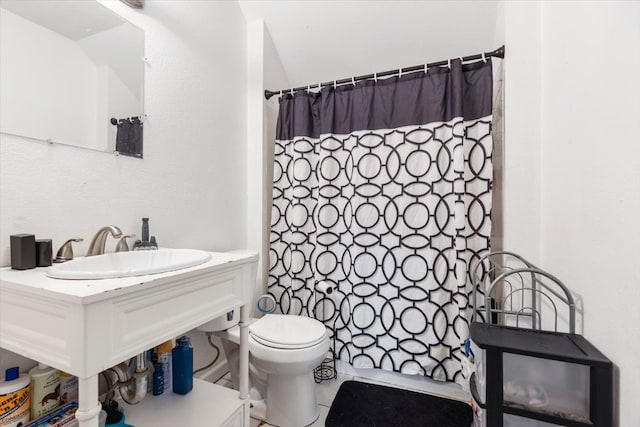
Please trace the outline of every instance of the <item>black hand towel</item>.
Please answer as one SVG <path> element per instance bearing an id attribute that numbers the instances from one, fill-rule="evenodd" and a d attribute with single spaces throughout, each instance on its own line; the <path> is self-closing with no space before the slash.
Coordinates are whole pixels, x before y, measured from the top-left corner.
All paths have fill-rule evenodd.
<path id="1" fill-rule="evenodd" d="M 142 127 L 142 122 L 136 117 L 130 119 L 128 118 L 119 120 L 117 126 L 116 149 L 120 154 L 129 156 L 142 157 L 142 134 L 143 136 Z"/>

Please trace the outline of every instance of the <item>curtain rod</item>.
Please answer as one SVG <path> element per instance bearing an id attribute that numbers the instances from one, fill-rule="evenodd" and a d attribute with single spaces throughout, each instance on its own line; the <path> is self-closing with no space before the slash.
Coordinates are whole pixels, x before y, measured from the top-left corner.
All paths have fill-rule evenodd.
<path id="1" fill-rule="evenodd" d="M 448 65 L 450 60 L 443 60 L 437 62 L 429 63 L 425 65 L 420 65 L 370 74 L 353 77 L 309 86 L 303 86 L 277 91 L 264 90 L 264 95 L 267 100 L 277 94 L 294 92 L 308 89 L 311 87 L 324 87 L 364 80 L 393 75 L 401 73 L 408 73 L 423 70 L 427 67 L 432 67 Z M 463 61 L 468 61 L 482 59 L 491 57 L 504 58 L 505 50 L 505 46 L 504 45 L 492 51 L 459 58 Z"/>

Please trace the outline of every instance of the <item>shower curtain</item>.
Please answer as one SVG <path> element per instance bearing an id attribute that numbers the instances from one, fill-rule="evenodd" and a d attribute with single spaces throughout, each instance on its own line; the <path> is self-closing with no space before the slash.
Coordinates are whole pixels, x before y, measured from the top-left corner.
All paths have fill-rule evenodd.
<path id="1" fill-rule="evenodd" d="M 269 293 L 275 297 L 279 312 L 314 317 L 324 322 L 332 336 L 334 356 L 359 368 L 377 368 L 410 374 L 418 374 L 445 381 L 461 381 L 462 344 L 468 335 L 472 289 L 468 268 L 471 262 L 486 253 L 490 248 L 492 168 L 491 155 L 492 70 L 490 61 L 463 65 L 460 60 L 452 60 L 449 66 L 377 81 L 369 80 L 343 86 L 323 88 L 319 93 L 303 92 L 281 96 L 276 136 L 270 242 Z M 320 281 L 337 286 L 337 291 L 328 296 L 316 290 Z"/>

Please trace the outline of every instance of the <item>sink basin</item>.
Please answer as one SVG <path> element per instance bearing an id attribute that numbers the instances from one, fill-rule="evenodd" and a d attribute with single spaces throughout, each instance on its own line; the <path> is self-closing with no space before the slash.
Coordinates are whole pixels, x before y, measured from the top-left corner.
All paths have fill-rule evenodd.
<path id="1" fill-rule="evenodd" d="M 209 261 L 212 257 L 211 253 L 193 249 L 160 249 L 156 250 L 111 253 L 77 259 L 64 263 L 55 265 L 49 268 L 46 274 L 49 278 L 62 279 L 75 279 L 80 280 L 118 278 L 154 274 L 178 270 L 199 265 Z"/>

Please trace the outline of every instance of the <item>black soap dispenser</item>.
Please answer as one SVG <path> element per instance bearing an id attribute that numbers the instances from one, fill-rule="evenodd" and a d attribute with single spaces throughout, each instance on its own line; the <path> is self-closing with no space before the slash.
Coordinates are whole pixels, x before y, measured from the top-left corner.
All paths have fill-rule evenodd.
<path id="1" fill-rule="evenodd" d="M 141 238 L 142 242 L 148 242 L 149 240 L 149 223 L 148 225 L 149 218 L 142 218 L 142 231 Z"/>
<path id="2" fill-rule="evenodd" d="M 155 250 L 159 248 L 156 242 L 155 236 L 149 236 L 149 218 L 145 217 L 146 218 L 142 218 L 142 227 L 141 240 L 137 240 L 134 244 L 133 249 L 134 251 L 141 250 Z"/>

